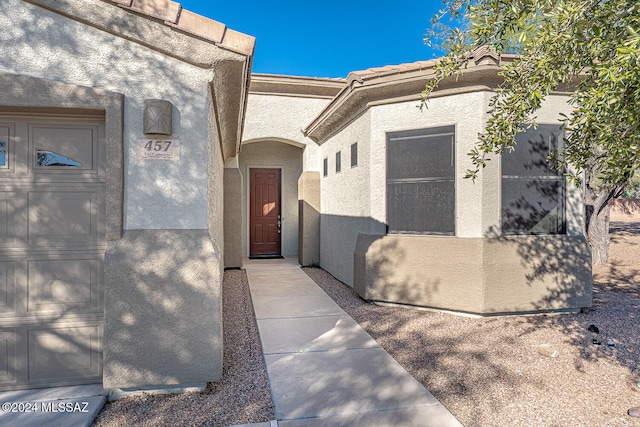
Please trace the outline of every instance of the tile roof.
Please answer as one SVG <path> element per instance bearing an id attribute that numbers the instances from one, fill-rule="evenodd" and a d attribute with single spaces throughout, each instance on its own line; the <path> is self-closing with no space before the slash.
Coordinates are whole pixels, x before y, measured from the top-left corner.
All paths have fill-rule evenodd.
<path id="1" fill-rule="evenodd" d="M 352 79 L 357 80 L 373 78 L 413 71 L 419 71 L 432 68 L 436 64 L 437 60 L 420 61 L 395 65 L 389 65 L 381 67 L 371 68 L 364 70 L 354 71 L 348 74 L 347 80 L 351 81 Z"/>
<path id="2" fill-rule="evenodd" d="M 249 56 L 253 55 L 255 44 L 255 38 L 227 28 L 226 25 L 182 8 L 180 3 L 169 0 L 103 0 L 109 3 L 117 5 L 125 9 L 163 21 L 166 25 L 196 37 L 212 42 L 221 48 Z"/>
<path id="3" fill-rule="evenodd" d="M 440 59 L 432 59 L 430 60 L 413 62 L 366 69 L 349 73 L 347 80 L 350 85 L 354 81 L 361 82 L 365 80 L 409 72 L 422 71 L 432 69 Z M 516 55 L 499 55 L 495 50 L 488 46 L 481 46 L 469 52 L 464 56 L 466 60 L 472 59 L 477 66 L 486 61 L 493 61 L 496 65 L 500 63 L 501 59 L 510 59 Z"/>

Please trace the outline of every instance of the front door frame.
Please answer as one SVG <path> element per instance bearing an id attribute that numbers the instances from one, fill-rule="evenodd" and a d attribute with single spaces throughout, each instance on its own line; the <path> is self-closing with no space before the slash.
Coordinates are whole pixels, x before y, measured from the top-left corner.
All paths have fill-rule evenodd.
<path id="1" fill-rule="evenodd" d="M 279 221 L 283 220 L 282 211 L 283 213 L 283 187 L 284 167 L 279 165 L 247 165 L 247 202 L 246 206 L 247 218 L 247 256 L 254 258 L 282 257 L 282 250 L 283 238 L 281 225 L 279 228 L 279 240 L 277 253 L 263 255 L 261 254 L 251 254 L 251 245 L 252 241 L 251 237 L 252 231 L 251 216 L 252 218 L 251 205 L 252 192 L 251 171 L 253 169 L 270 169 L 279 171 L 278 204 L 277 202 L 278 209 Z"/>

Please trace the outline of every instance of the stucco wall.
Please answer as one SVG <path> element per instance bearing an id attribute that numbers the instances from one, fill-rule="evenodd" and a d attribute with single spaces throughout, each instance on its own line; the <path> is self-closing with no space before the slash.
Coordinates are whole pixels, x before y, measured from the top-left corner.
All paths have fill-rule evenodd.
<path id="1" fill-rule="evenodd" d="M 303 136 L 301 129 L 308 123 L 329 103 L 328 99 L 262 94 L 250 94 L 248 100 L 244 134 L 243 141 L 285 140 L 306 147 L 303 156 L 303 164 L 304 170 L 320 170 L 321 164 L 317 157 L 318 147 L 313 141 Z"/>
<path id="2" fill-rule="evenodd" d="M 585 236 L 511 236 L 504 238 L 462 238 L 438 236 L 403 235 L 374 236 L 360 233 L 356 250 L 355 291 L 365 299 L 487 315 L 544 311 L 573 310 L 591 306 L 591 258 Z"/>
<path id="3" fill-rule="evenodd" d="M 282 214 L 281 243 L 281 251 L 283 256 L 298 256 L 298 180 L 302 173 L 302 149 L 292 145 L 273 141 L 245 143 L 239 156 L 239 167 L 244 179 L 244 187 L 243 202 L 245 213 L 243 220 L 243 228 L 246 234 L 243 244 L 243 253 L 248 257 L 248 239 L 250 238 L 248 218 L 249 214 L 249 201 L 248 197 L 250 185 L 250 168 L 278 168 L 282 170 L 281 181 L 281 208 Z"/>
<path id="4" fill-rule="evenodd" d="M 8 112 L 14 105 L 28 112 L 46 113 L 68 107 L 82 115 L 82 109 L 104 110 L 107 129 L 107 213 L 119 217 L 107 219 L 109 240 L 105 257 L 105 335 L 104 382 L 106 387 L 133 387 L 213 381 L 220 380 L 222 369 L 221 281 L 223 242 L 223 164 L 218 127 L 222 119 L 214 114 L 210 82 L 230 78 L 210 67 L 214 60 L 243 61 L 243 56 L 220 49 L 212 44 L 169 29 L 164 23 L 124 11 L 115 5 L 96 0 L 71 0 L 51 3 L 64 13 L 73 10 L 91 17 L 83 23 L 20 0 L 5 0 L 0 15 L 0 39 L 5 46 L 12 46 L 11 54 L 0 57 L 0 73 L 5 81 L 24 75 L 35 77 L 30 90 L 21 87 L 9 96 L 0 96 Z M 169 138 L 181 141 L 180 159 L 173 161 L 137 160 L 135 147 L 141 139 L 162 139 L 156 135 L 146 138 L 143 132 L 143 100 L 151 98 L 165 99 L 173 104 L 173 134 Z M 192 58 L 164 53 L 130 40 L 142 27 L 148 40 L 157 41 L 166 52 L 189 41 L 197 53 Z M 97 29 L 94 25 L 118 22 L 118 28 L 110 32 Z M 196 66 L 203 57 L 211 61 L 203 68 Z M 237 118 L 223 125 L 239 128 Z M 127 38 L 115 36 L 120 30 L 128 34 Z"/>
<path id="5" fill-rule="evenodd" d="M 222 275 L 220 254 L 213 246 L 206 230 L 138 230 L 125 232 L 122 240 L 109 243 L 106 254 L 105 321 L 104 388 L 123 388 L 173 384 L 203 383 L 220 380 L 222 373 L 222 326 L 221 291 Z"/>
<path id="6" fill-rule="evenodd" d="M 370 144 L 371 134 L 371 113 L 367 112 L 358 118 L 348 127 L 326 142 L 320 148 L 320 159 L 321 165 L 324 158 L 328 159 L 328 175 L 324 176 L 321 168 L 321 223 L 320 227 L 321 243 L 321 266 L 344 283 L 353 285 L 353 255 L 358 233 L 385 234 L 384 224 L 372 217 L 372 205 L 380 192 L 379 188 L 372 192 L 370 181 L 376 172 L 373 164 L 378 156 Z M 351 168 L 351 144 L 358 142 L 358 165 Z M 336 173 L 336 154 L 341 150 L 341 172 Z"/>
<path id="7" fill-rule="evenodd" d="M 19 0 L 4 0 L 2 7 L 4 12 L 0 14 L 0 24 L 3 30 L 0 36 L 3 45 L 12 46 L 11 53 L 0 56 L 0 70 L 103 89 L 125 94 L 124 115 L 125 166 L 126 174 L 124 221 L 124 229 L 205 229 L 207 225 L 207 128 L 208 94 L 207 83 L 215 77 L 212 69 L 202 69 L 78 22 Z M 160 98 L 173 103 L 173 138 L 181 142 L 181 159 L 177 161 L 141 161 L 136 159 L 135 145 L 139 139 L 144 139 L 142 119 L 143 99 Z"/>
<path id="8" fill-rule="evenodd" d="M 477 134 L 484 129 L 484 113 L 488 108 L 489 92 L 475 92 L 431 99 L 427 109 L 422 111 L 417 108 L 419 101 L 413 101 L 402 103 L 377 106 L 372 108 L 371 151 L 376 154 L 372 162 L 371 176 L 372 208 L 372 216 L 382 222 L 386 222 L 386 133 L 396 131 L 451 125 L 455 125 L 455 137 L 456 149 L 455 160 L 456 178 L 455 231 L 457 237 L 481 237 L 484 232 L 483 227 L 495 224 L 487 217 L 492 213 L 498 212 L 499 199 L 490 196 L 496 192 L 483 190 L 487 179 L 478 180 L 475 184 L 470 180 L 463 179 L 466 170 L 470 167 L 468 154 L 477 140 Z M 483 175 L 494 171 L 484 170 Z"/>
<path id="9" fill-rule="evenodd" d="M 489 92 L 478 92 L 432 99 L 427 110 L 419 111 L 419 101 L 374 106 L 321 146 L 319 158 L 329 157 L 329 176 L 322 179 L 321 265 L 335 276 L 349 285 L 353 285 L 353 254 L 358 233 L 386 234 L 386 132 L 450 125 L 456 125 L 456 235 L 461 237 L 482 236 L 484 231 L 497 224 L 500 202 L 496 189 L 500 182 L 492 179 L 487 191 L 483 193 L 483 188 L 488 179 L 484 177 L 475 184 L 461 178 L 468 167 L 467 154 L 477 139 L 475 135 L 483 129 L 484 115 L 489 96 Z M 350 169 L 350 144 L 358 140 L 359 164 L 357 168 Z M 335 154 L 339 149 L 343 152 L 343 172 L 335 174 Z"/>
<path id="10" fill-rule="evenodd" d="M 500 194 L 501 179 L 500 158 L 493 158 L 475 181 L 463 178 L 467 169 L 473 168 L 468 154 L 477 142 L 477 134 L 483 131 L 492 92 L 480 91 L 430 99 L 427 109 L 421 111 L 417 108 L 419 101 L 374 105 L 320 147 L 319 159 L 329 158 L 329 176 L 322 179 L 321 265 L 335 276 L 349 285 L 353 285 L 353 251 L 358 232 L 369 234 L 385 234 L 386 212 L 386 137 L 388 132 L 454 125 L 456 130 L 455 234 L 457 238 L 495 237 L 501 234 L 501 198 Z M 582 191 L 569 183 L 567 189 L 567 227 L 569 235 L 580 235 L 583 223 L 581 209 Z M 557 123 L 559 112 L 570 113 L 565 96 L 550 96 L 537 116 L 540 123 Z M 349 165 L 350 144 L 359 141 L 359 166 L 352 171 Z M 342 173 L 335 174 L 335 152 L 342 150 Z"/>

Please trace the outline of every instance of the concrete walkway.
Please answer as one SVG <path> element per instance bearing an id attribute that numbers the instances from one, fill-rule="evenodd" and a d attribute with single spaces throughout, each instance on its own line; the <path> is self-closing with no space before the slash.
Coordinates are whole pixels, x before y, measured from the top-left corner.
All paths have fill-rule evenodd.
<path id="1" fill-rule="evenodd" d="M 412 377 L 318 286 L 302 271 L 294 259 L 279 260 L 246 260 L 245 265 L 250 287 L 279 427 L 360 426 L 419 426 L 458 427 L 462 426 L 445 407 L 441 404 L 417 381 Z"/>
<path id="2" fill-rule="evenodd" d="M 0 412 L 0 426 L 41 427 L 48 426 L 87 427 L 91 426 L 95 418 L 103 407 L 107 399 L 106 394 L 101 384 L 87 385 L 24 390 L 5 392 L 0 393 L 0 402 L 4 405 Z"/>

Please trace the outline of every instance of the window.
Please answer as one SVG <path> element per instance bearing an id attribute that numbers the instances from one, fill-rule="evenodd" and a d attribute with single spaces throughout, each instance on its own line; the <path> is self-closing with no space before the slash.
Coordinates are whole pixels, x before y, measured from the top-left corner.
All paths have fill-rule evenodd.
<path id="1" fill-rule="evenodd" d="M 3 141 L 0 141 L 0 168 L 6 168 L 8 167 L 7 156 L 7 142 Z"/>
<path id="2" fill-rule="evenodd" d="M 341 151 L 338 151 L 336 154 L 336 173 L 340 172 L 341 170 Z"/>
<path id="3" fill-rule="evenodd" d="M 390 233 L 411 233 L 455 235 L 455 126 L 446 126 L 433 128 L 390 133 L 387 134 L 387 224 Z"/>
<path id="4" fill-rule="evenodd" d="M 45 150 L 40 149 L 36 149 L 37 166 L 40 167 L 63 166 L 68 167 L 81 167 L 81 163 L 76 160 L 70 158 L 57 153 Z"/>
<path id="5" fill-rule="evenodd" d="M 565 209 L 565 195 L 566 181 L 562 172 L 555 170 L 547 159 L 553 150 L 557 149 L 563 137 L 562 132 L 557 125 L 540 125 L 535 129 L 531 128 L 517 135 L 517 144 L 513 152 L 505 152 L 502 156 L 502 234 L 561 234 L 566 232 Z"/>
<path id="6" fill-rule="evenodd" d="M 323 163 L 323 176 L 328 176 L 328 158 L 324 158 Z"/>
<path id="7" fill-rule="evenodd" d="M 358 162 L 358 155 L 357 142 L 351 145 L 351 167 L 353 167 L 357 166 Z"/>

